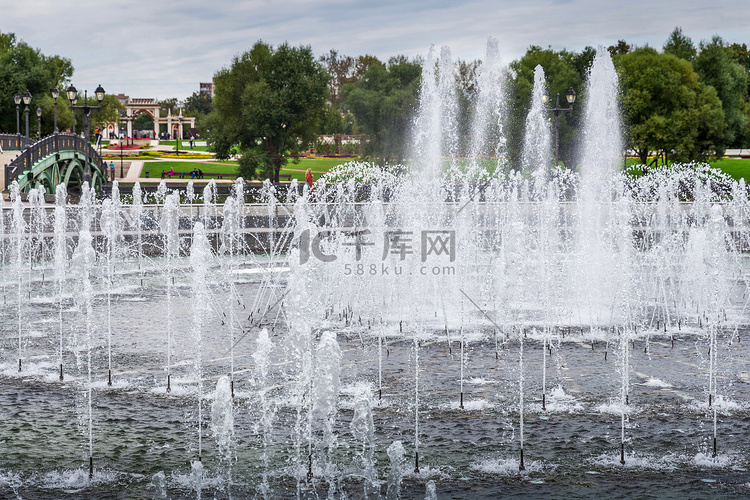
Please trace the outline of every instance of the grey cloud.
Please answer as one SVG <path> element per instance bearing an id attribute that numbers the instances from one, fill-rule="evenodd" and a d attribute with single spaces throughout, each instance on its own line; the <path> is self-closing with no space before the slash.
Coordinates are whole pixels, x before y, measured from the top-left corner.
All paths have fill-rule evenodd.
<path id="1" fill-rule="evenodd" d="M 629 1 L 601 0 L 473 0 L 368 1 L 352 0 L 293 0 L 282 2 L 213 0 L 182 0 L 178 3 L 138 0 L 127 2 L 0 0 L 0 32 L 15 32 L 21 39 L 49 54 L 58 54 L 72 59 L 75 69 L 74 81 L 78 87 L 92 89 L 101 82 L 108 91 L 140 96 L 185 98 L 197 89 L 199 81 L 209 81 L 217 70 L 230 63 L 232 57 L 250 48 L 259 39 L 275 44 L 311 45 L 317 55 L 334 48 L 347 55 L 372 54 L 384 59 L 396 54 L 425 55 L 431 44 L 450 46 L 455 58 L 471 59 L 483 57 L 487 36 L 497 37 L 505 62 L 521 56 L 530 44 L 579 50 L 588 45 L 610 45 L 620 39 L 640 45 L 661 46 L 673 27 L 679 25 L 696 42 L 717 33 L 729 41 L 750 42 L 746 28 L 750 21 L 750 4 L 728 0 L 708 3 L 696 0 Z"/>

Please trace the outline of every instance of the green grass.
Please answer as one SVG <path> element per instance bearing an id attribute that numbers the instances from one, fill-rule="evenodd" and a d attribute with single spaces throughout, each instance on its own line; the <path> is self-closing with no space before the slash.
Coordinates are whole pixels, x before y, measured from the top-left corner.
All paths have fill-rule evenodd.
<path id="1" fill-rule="evenodd" d="M 750 159 L 730 158 L 723 158 L 711 163 L 711 165 L 722 170 L 736 180 L 739 180 L 743 178 L 747 181 L 750 181 Z"/>
<path id="2" fill-rule="evenodd" d="M 166 161 L 145 161 L 140 177 L 146 177 L 147 171 L 150 178 L 155 178 L 160 179 L 162 171 L 169 171 L 172 167 L 178 177 L 180 172 L 185 172 L 188 178 L 190 173 L 195 167 L 205 172 L 228 174 L 232 174 L 236 173 L 236 164 L 222 164 L 205 160 L 200 162 L 172 161 Z M 204 178 L 211 178 L 211 176 L 207 176 Z"/>
<path id="3" fill-rule="evenodd" d="M 190 148 L 190 144 L 189 140 L 180 140 L 180 145 L 179 149 L 182 150 L 205 151 L 210 151 L 210 148 L 207 146 L 193 146 L 193 148 Z M 167 141 L 160 141 L 159 144 L 162 145 L 173 146 L 173 150 L 176 145 L 177 141 L 173 140 Z M 198 139 L 195 141 L 206 141 L 203 139 Z"/>
<path id="4" fill-rule="evenodd" d="M 746 181 L 750 181 L 750 159 L 734 158 L 722 158 L 714 161 L 708 162 L 712 167 L 717 168 L 721 170 L 736 180 L 744 178 Z M 628 158 L 627 162 L 628 166 L 636 166 L 641 165 L 641 161 L 636 158 Z M 636 172 L 636 175 L 641 175 Z"/>
<path id="5" fill-rule="evenodd" d="M 210 172 L 226 174 L 236 173 L 237 162 L 233 160 L 223 161 L 202 160 L 198 162 L 174 161 L 166 160 L 164 161 L 145 161 L 140 177 L 145 177 L 147 171 L 150 178 L 161 178 L 161 171 L 167 171 L 172 167 L 177 174 L 182 171 L 188 173 L 197 167 L 204 172 Z M 302 158 L 298 164 L 288 162 L 280 173 L 289 175 L 301 182 L 304 181 L 306 169 L 311 167 L 315 180 L 335 166 L 345 163 L 351 160 L 325 159 L 310 159 Z"/>

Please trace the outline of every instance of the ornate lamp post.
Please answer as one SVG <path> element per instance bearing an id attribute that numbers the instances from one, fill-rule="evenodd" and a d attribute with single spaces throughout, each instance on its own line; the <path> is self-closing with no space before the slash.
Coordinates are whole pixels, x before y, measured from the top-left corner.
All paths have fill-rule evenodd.
<path id="1" fill-rule="evenodd" d="M 66 91 L 69 101 L 69 106 L 72 111 L 74 108 L 77 103 L 77 91 L 71 95 L 69 87 Z M 73 135 L 76 135 L 76 114 L 74 110 L 72 114 L 73 118 L 72 131 Z M 75 90 L 74 86 L 72 90 Z"/>
<path id="2" fill-rule="evenodd" d="M 82 110 L 84 121 L 86 146 L 90 146 L 90 135 L 89 118 L 91 111 L 102 109 L 102 103 L 105 93 L 104 89 L 99 85 L 95 90 L 95 95 L 99 105 L 95 107 L 89 106 L 87 98 L 87 91 L 84 91 L 84 104 L 81 106 L 76 106 L 72 103 L 77 100 L 78 93 L 76 88 L 71 84 L 67 91 L 68 98 L 71 102 L 70 109 L 75 112 L 75 110 Z M 83 182 L 87 182 L 91 186 L 92 177 L 91 177 L 88 154 L 85 154 L 85 167 L 83 179 Z"/>
<path id="3" fill-rule="evenodd" d="M 17 135 L 20 136 L 20 104 L 22 100 L 22 99 L 21 95 L 17 94 L 16 93 L 13 97 L 14 101 L 16 105 L 17 117 Z"/>
<path id="4" fill-rule="evenodd" d="M 38 119 L 38 140 L 41 140 L 41 119 L 42 111 L 40 107 L 38 107 L 36 111 L 36 112 Z"/>
<path id="5" fill-rule="evenodd" d="M 560 104 L 559 100 L 560 94 L 557 93 L 555 108 L 547 109 L 547 112 L 553 113 L 555 117 L 555 160 L 554 165 L 557 166 L 559 159 L 559 120 L 560 114 L 573 111 L 572 105 L 575 101 L 577 93 L 571 88 L 564 94 L 569 105 L 567 108 L 560 108 Z M 545 91 L 543 98 L 544 102 L 547 103 L 549 99 L 549 94 Z"/>
<path id="6" fill-rule="evenodd" d="M 31 101 L 32 97 L 31 93 L 27 90 L 23 95 L 23 101 L 25 105 L 26 129 L 25 140 L 27 145 L 29 141 L 29 105 Z"/>
<path id="7" fill-rule="evenodd" d="M 54 132 L 56 135 L 59 131 L 57 125 L 57 100 L 59 96 L 59 90 L 57 87 L 53 87 L 55 88 L 51 89 L 51 94 L 54 100 Z"/>

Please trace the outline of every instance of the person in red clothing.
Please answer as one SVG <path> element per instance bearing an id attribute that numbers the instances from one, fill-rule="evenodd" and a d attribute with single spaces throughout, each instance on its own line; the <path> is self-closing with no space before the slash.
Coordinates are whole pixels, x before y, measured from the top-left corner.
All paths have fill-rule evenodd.
<path id="1" fill-rule="evenodd" d="M 305 181 L 309 186 L 310 190 L 312 190 L 314 180 L 311 168 L 308 168 L 305 174 Z"/>

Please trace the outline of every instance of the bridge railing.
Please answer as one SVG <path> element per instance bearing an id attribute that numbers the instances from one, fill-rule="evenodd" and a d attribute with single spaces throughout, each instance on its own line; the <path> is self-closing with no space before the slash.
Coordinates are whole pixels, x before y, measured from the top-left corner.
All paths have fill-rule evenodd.
<path id="1" fill-rule="evenodd" d="M 100 155 L 94 147 L 83 138 L 75 134 L 59 133 L 49 136 L 29 145 L 23 150 L 19 156 L 6 165 L 5 170 L 5 189 L 8 189 L 13 180 L 17 179 L 24 171 L 29 170 L 40 160 L 49 156 L 49 155 L 63 151 L 74 151 L 82 153 L 88 156 L 92 164 L 97 165 L 101 168 L 106 168 Z M 26 139 L 21 136 L 21 140 Z"/>
<path id="2" fill-rule="evenodd" d="M 26 142 L 25 136 L 17 134 L 0 134 L 0 148 L 4 151 L 18 151 L 22 150 Z"/>

